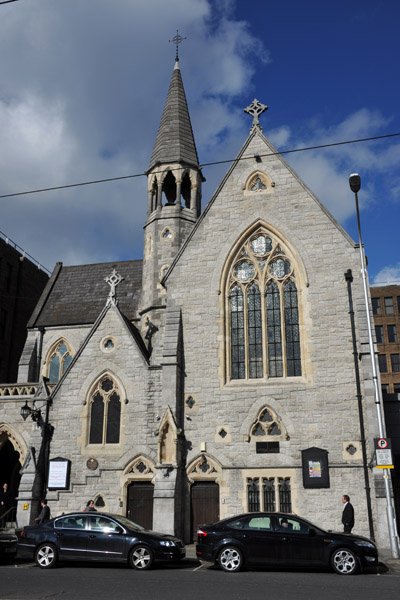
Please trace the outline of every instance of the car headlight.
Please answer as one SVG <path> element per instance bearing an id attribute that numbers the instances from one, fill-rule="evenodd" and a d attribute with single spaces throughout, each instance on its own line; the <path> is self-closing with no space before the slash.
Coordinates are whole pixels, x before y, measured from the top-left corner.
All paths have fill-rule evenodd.
<path id="1" fill-rule="evenodd" d="M 375 549 L 376 547 L 373 543 L 365 540 L 358 540 L 354 542 L 356 543 L 355 544 L 361 547 L 366 547 Z"/>
<path id="2" fill-rule="evenodd" d="M 175 543 L 171 540 L 162 540 L 161 542 L 160 540 L 160 545 L 163 546 L 170 547 L 174 547 L 175 545 Z"/>

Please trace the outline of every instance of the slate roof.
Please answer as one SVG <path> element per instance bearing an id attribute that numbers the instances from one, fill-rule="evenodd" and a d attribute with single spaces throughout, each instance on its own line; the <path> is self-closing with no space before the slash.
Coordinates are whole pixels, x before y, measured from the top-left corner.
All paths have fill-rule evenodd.
<path id="1" fill-rule="evenodd" d="M 199 163 L 183 84 L 178 62 L 176 62 L 172 77 L 160 124 L 150 161 L 149 170 L 158 164 L 179 163 L 185 163 L 198 167 Z"/>
<path id="2" fill-rule="evenodd" d="M 49 281 L 29 322 L 28 327 L 44 327 L 68 325 L 93 324 L 104 307 L 110 291 L 109 285 L 105 282 L 105 278 L 111 274 L 114 268 L 124 279 L 116 288 L 116 295 L 120 311 L 130 320 L 135 317 L 140 295 L 142 276 L 142 260 L 134 260 L 63 267 L 62 262 L 57 264 Z"/>

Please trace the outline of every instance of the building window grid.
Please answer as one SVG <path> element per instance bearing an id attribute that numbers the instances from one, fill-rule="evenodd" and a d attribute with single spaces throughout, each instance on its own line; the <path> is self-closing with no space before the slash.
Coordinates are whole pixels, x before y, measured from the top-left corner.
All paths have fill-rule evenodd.
<path id="1" fill-rule="evenodd" d="M 381 307 L 380 298 L 371 298 L 372 303 L 373 315 L 381 315 Z"/>
<path id="2" fill-rule="evenodd" d="M 387 371 L 387 364 L 386 355 L 384 354 L 380 354 L 378 355 L 378 359 L 379 369 L 380 373 L 386 373 Z"/>
<path id="3" fill-rule="evenodd" d="M 376 325 L 375 328 L 376 340 L 378 344 L 384 343 L 384 330 L 382 325 Z"/>
<path id="4" fill-rule="evenodd" d="M 388 339 L 388 343 L 397 343 L 398 340 L 397 335 L 397 329 L 395 324 L 390 324 L 392 325 L 387 325 L 387 331 Z"/>
<path id="5" fill-rule="evenodd" d="M 61 341 L 57 343 L 56 349 L 51 353 L 49 361 L 48 374 L 49 379 L 50 383 L 55 383 L 59 381 L 72 360 L 71 352 L 65 340 L 61 340 Z"/>
<path id="6" fill-rule="evenodd" d="M 230 379 L 258 378 L 266 376 L 270 377 L 301 376 L 301 361 L 299 315 L 296 284 L 293 280 L 295 276 L 291 266 L 277 242 L 273 242 L 267 234 L 259 232 L 245 244 L 232 270 L 252 279 L 250 282 L 241 280 L 231 284 L 229 296 L 228 313 L 230 317 Z M 256 254 L 252 257 L 251 243 L 258 236 L 264 236 L 271 245 L 266 252 L 267 258 L 263 260 Z M 266 279 L 265 292 L 261 295 L 258 283 Z M 253 330 L 253 325 L 257 316 L 261 316 L 261 323 Z M 250 344 L 250 335 L 256 333 L 256 342 Z M 260 300 L 259 307 L 254 304 L 256 298 Z M 265 275 L 269 267 L 269 276 Z M 266 344 L 262 344 L 262 340 L 266 340 Z M 283 338 L 286 344 L 281 344 Z M 253 291 L 258 289 L 258 294 Z"/>
<path id="7" fill-rule="evenodd" d="M 384 297 L 385 313 L 387 315 L 395 314 L 394 313 L 394 308 L 393 297 Z"/>
<path id="8" fill-rule="evenodd" d="M 396 373 L 400 372 L 400 354 L 396 353 L 390 355 L 391 365 L 391 369 L 392 373 Z"/>

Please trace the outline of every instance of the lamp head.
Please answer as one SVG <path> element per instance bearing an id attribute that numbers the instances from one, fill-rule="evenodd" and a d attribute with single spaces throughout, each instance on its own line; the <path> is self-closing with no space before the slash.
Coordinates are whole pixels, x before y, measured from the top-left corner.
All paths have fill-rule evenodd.
<path id="1" fill-rule="evenodd" d="M 26 401 L 24 406 L 22 408 L 21 406 L 20 414 L 24 421 L 30 416 L 32 411 L 28 404 L 27 405 L 27 401 Z"/>
<path id="2" fill-rule="evenodd" d="M 361 186 L 361 178 L 358 173 L 354 173 L 349 176 L 349 182 L 351 190 L 355 193 L 356 193 L 360 190 Z"/>

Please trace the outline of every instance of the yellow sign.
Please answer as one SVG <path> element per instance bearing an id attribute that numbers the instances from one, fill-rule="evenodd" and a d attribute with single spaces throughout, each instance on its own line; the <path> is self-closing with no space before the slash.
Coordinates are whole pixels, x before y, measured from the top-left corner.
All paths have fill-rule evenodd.
<path id="1" fill-rule="evenodd" d="M 385 469 L 393 469 L 394 467 L 394 465 L 376 465 L 376 468 Z"/>
<path id="2" fill-rule="evenodd" d="M 28 510 L 29 506 L 29 504 L 25 503 L 27 504 L 23 504 L 23 510 Z"/>

